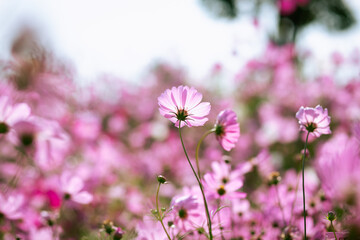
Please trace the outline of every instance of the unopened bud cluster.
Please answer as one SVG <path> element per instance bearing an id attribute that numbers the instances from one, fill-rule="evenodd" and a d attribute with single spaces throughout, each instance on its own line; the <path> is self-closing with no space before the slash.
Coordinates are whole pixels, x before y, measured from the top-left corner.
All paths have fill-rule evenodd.
<path id="1" fill-rule="evenodd" d="M 269 186 L 273 185 L 277 185 L 281 180 L 281 177 L 279 172 L 272 172 L 269 176 L 268 180 L 268 184 Z"/>

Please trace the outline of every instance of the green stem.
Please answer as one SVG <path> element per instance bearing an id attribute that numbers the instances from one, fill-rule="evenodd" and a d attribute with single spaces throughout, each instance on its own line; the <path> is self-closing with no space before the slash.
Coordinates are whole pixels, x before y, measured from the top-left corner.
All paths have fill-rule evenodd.
<path id="1" fill-rule="evenodd" d="M 158 186 L 156 196 L 156 208 L 159 218 L 159 220 L 169 240 L 171 240 L 171 238 L 166 229 L 163 222 L 163 218 L 161 213 L 159 209 L 159 205 L 158 201 L 159 203 L 158 197 L 159 199 L 159 192 L 161 183 L 159 183 Z"/>
<path id="2" fill-rule="evenodd" d="M 210 129 L 212 130 L 207 131 L 200 139 L 197 145 L 195 157 L 196 159 L 196 164 L 198 177 L 201 179 L 201 176 L 199 164 L 199 157 L 198 159 L 199 151 L 200 147 L 202 142 L 207 136 L 215 131 L 215 129 Z"/>
<path id="3" fill-rule="evenodd" d="M 333 221 L 329 221 L 331 222 L 331 227 L 334 234 L 336 240 L 337 240 L 337 235 L 336 237 L 335 229 L 332 222 Z"/>
<path id="4" fill-rule="evenodd" d="M 303 207 L 304 223 L 304 239 L 306 240 L 306 216 L 305 199 L 305 192 L 304 175 L 304 170 L 306 154 L 306 151 L 308 139 L 310 132 L 308 132 L 306 138 L 304 149 L 304 152 L 302 162 L 302 180 L 303 196 Z"/>
<path id="5" fill-rule="evenodd" d="M 208 221 L 209 236 L 210 240 L 213 240 L 211 224 L 211 220 L 209 211 L 206 199 L 203 188 L 202 184 L 193 166 L 189 158 L 183 141 L 181 133 L 181 120 L 179 123 L 179 134 L 181 142 L 185 155 L 190 166 L 197 181 L 201 191 L 203 199 L 206 212 L 206 214 Z"/>

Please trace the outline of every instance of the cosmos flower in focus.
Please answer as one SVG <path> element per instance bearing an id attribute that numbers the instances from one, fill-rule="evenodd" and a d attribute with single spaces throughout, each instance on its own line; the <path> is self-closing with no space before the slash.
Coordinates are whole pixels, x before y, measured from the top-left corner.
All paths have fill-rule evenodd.
<path id="1" fill-rule="evenodd" d="M 215 126 L 215 131 L 216 137 L 220 144 L 226 151 L 230 151 L 234 147 L 237 142 L 240 135 L 240 131 L 239 124 L 237 120 L 237 117 L 234 111 L 230 110 L 223 110 L 223 111 L 219 113 Z"/>
<path id="2" fill-rule="evenodd" d="M 170 89 L 168 89 L 158 97 L 159 110 L 161 114 L 175 124 L 176 127 L 179 127 L 180 120 L 182 123 L 180 127 L 186 125 L 189 127 L 196 126 L 203 126 L 209 118 L 205 117 L 209 114 L 211 107 L 209 102 L 201 102 L 202 98 L 202 94 L 192 87 L 190 88 L 187 86 L 180 86 L 178 87 L 172 87 L 170 91 Z"/>
<path id="3" fill-rule="evenodd" d="M 296 114 L 296 117 L 299 121 L 300 126 L 300 130 L 310 132 L 313 136 L 318 137 L 322 135 L 323 134 L 330 134 L 331 132 L 329 125 L 330 123 L 330 119 L 332 119 L 328 116 L 328 112 L 326 108 L 324 109 L 319 105 L 318 104 L 315 108 L 305 107 L 304 109 L 303 105 Z"/>

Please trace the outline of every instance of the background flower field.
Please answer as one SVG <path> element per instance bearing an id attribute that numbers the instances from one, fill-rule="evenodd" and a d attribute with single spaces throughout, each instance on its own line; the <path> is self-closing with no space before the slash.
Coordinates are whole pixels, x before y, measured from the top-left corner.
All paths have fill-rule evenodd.
<path id="1" fill-rule="evenodd" d="M 329 57 L 327 72 L 315 61 L 310 51 L 298 47 L 297 35 L 310 24 L 328 24 L 329 31 L 341 31 L 352 27 L 356 22 L 354 15 L 343 1 L 280 0 L 259 2 L 251 8 L 254 29 L 258 27 L 256 10 L 263 4 L 270 4 L 277 9 L 277 31 L 269 35 L 265 50 L 239 67 L 234 75 L 226 74 L 226 64 L 219 62 L 207 73 L 206 81 L 194 81 L 185 68 L 166 62 L 159 62 L 153 65 L 138 83 L 130 83 L 110 74 L 103 74 L 91 85 L 80 87 L 76 79 L 76 69 L 44 47 L 31 29 L 23 28 L 13 40 L 9 50 L 9 57 L 0 61 L 0 220 L 0 239 L 117 239 L 162 240 L 168 238 L 156 216 L 161 210 L 165 227 L 172 239 L 206 239 L 208 235 L 207 219 L 200 189 L 184 154 L 175 121 L 164 118 L 157 99 L 167 90 L 180 86 L 194 87 L 202 96 L 202 101 L 212 104 L 207 120 L 197 125 L 182 127 L 182 136 L 191 161 L 195 164 L 196 147 L 202 135 L 220 123 L 218 114 L 224 110 L 234 110 L 236 119 L 240 127 L 240 137 L 228 146 L 213 134 L 206 136 L 199 148 L 199 164 L 203 177 L 204 191 L 208 199 L 214 239 L 303 239 L 303 223 L 301 163 L 306 133 L 301 131 L 296 114 L 301 106 L 312 107 L 320 105 L 329 111 L 331 135 L 309 136 L 305 167 L 306 217 L 308 239 L 325 239 L 326 232 L 346 232 L 348 239 L 359 239 L 360 232 L 360 50 L 355 48 L 348 55 L 335 52 Z M 242 5 L 232 1 L 204 1 L 205 10 L 221 19 L 235 19 L 241 12 Z M 159 199 L 160 210 L 156 210 L 157 188 L 160 184 Z M 166 177 L 166 184 L 158 183 L 158 174 Z M 314 14 L 320 6 L 327 14 Z M 329 211 L 335 214 L 335 220 L 329 221 Z M 308 75 L 309 62 L 314 71 Z"/>

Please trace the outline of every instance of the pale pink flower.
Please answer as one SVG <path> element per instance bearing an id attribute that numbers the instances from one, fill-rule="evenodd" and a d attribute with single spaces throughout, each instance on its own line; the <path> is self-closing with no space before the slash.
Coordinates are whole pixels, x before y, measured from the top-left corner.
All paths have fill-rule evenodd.
<path id="1" fill-rule="evenodd" d="M 243 186 L 242 174 L 244 172 L 241 170 L 237 170 L 231 171 L 230 166 L 224 162 L 219 163 L 214 161 L 212 164 L 213 173 L 208 173 L 204 175 L 204 187 L 206 191 L 210 198 L 221 199 L 237 199 L 246 197 L 246 193 L 241 192 L 237 191 Z"/>
<path id="2" fill-rule="evenodd" d="M 23 217 L 23 213 L 21 211 L 21 206 L 22 208 L 24 201 L 24 196 L 19 194 L 15 195 L 11 195 L 7 198 L 3 197 L 0 193 L 0 217 L 2 215 L 11 220 L 19 219 Z"/>
<path id="3" fill-rule="evenodd" d="M 358 199 L 360 199 L 360 174 L 359 176 L 360 168 L 360 152 L 359 143 L 357 139 L 353 137 L 349 138 L 345 133 L 336 134 L 331 140 L 328 141 L 319 149 L 317 158 L 315 161 L 315 168 L 321 181 L 322 188 L 325 192 L 326 195 L 330 197 L 332 201 L 345 202 L 356 204 L 360 208 L 360 203 Z"/>
<path id="4" fill-rule="evenodd" d="M 234 147 L 237 142 L 240 135 L 240 129 L 235 112 L 231 110 L 223 110 L 223 111 L 219 113 L 215 126 L 215 131 L 216 137 L 220 144 L 226 151 L 230 151 Z"/>
<path id="5" fill-rule="evenodd" d="M 71 200 L 78 203 L 83 204 L 87 204 L 91 202 L 93 198 L 91 194 L 86 191 L 81 191 L 84 187 L 84 183 L 83 181 L 80 177 L 76 176 L 70 176 L 69 174 L 65 173 L 61 176 L 61 189 L 64 194 L 64 198 L 67 200 Z"/>
<path id="6" fill-rule="evenodd" d="M 155 221 L 146 216 L 145 216 L 143 220 L 137 224 L 136 231 L 137 229 L 137 235 L 136 240 L 166 240 L 168 239 L 159 221 Z"/>
<path id="7" fill-rule="evenodd" d="M 14 124 L 29 117 L 31 112 L 30 108 L 27 104 L 23 103 L 15 104 L 13 105 L 9 103 L 9 99 L 7 96 L 4 96 L 0 97 L 0 134 L 6 134 L 10 131 Z"/>
<path id="8" fill-rule="evenodd" d="M 199 216 L 200 216 L 198 205 L 198 201 L 196 196 L 188 195 L 184 195 L 186 196 L 177 197 L 173 199 L 171 203 L 172 209 L 172 213 L 174 217 L 174 223 L 176 228 L 186 231 L 191 230 L 194 226 L 194 224 Z"/>
<path id="9" fill-rule="evenodd" d="M 39 129 L 35 137 L 36 150 L 34 155 L 34 159 L 38 166 L 45 170 L 53 169 L 59 167 L 64 161 L 65 157 L 69 150 L 71 144 L 69 136 L 67 134 L 60 126 L 57 121 L 51 121 L 44 119 L 40 118 L 36 118 L 36 123 Z"/>
<path id="10" fill-rule="evenodd" d="M 203 126 L 208 119 L 206 116 L 209 114 L 211 108 L 210 103 L 206 102 L 201 102 L 202 98 L 202 94 L 192 87 L 190 88 L 187 86 L 180 86 L 178 87 L 172 87 L 172 90 L 168 89 L 158 97 L 159 110 L 161 114 L 175 124 L 176 127 L 179 127 L 180 121 L 184 122 L 180 127 L 186 125 L 189 127 L 196 126 Z"/>
<path id="11" fill-rule="evenodd" d="M 97 139 L 101 131 L 101 121 L 97 115 L 96 117 L 96 114 L 89 112 L 85 112 L 80 114 L 79 114 L 74 121 L 72 128 L 73 133 L 76 138 L 83 140 L 93 141 Z"/>
<path id="12" fill-rule="evenodd" d="M 356 139 L 360 142 L 360 122 L 356 122 L 353 126 L 353 134 Z"/>
<path id="13" fill-rule="evenodd" d="M 319 105 L 318 104 L 315 108 L 305 107 L 300 107 L 299 111 L 296 113 L 296 117 L 299 121 L 300 126 L 300 130 L 306 131 L 310 132 L 310 134 L 316 137 L 318 137 L 323 134 L 330 134 L 331 132 L 329 125 L 330 123 L 330 119 L 332 119 L 328 116 L 328 112 L 326 108 L 324 109 Z"/>
<path id="14" fill-rule="evenodd" d="M 52 227 L 34 228 L 33 228 L 30 230 L 29 237 L 30 240 L 50 240 L 50 239 L 54 240 L 58 240 L 59 238 L 56 236 L 54 236 L 54 231 L 61 232 L 61 228 L 60 230 L 59 227 L 54 226 L 56 227 L 50 228 Z"/>

